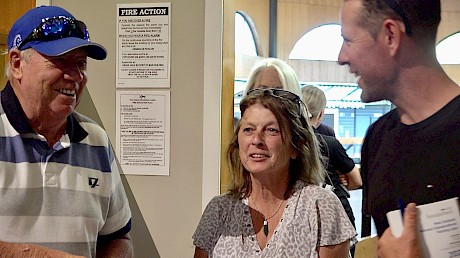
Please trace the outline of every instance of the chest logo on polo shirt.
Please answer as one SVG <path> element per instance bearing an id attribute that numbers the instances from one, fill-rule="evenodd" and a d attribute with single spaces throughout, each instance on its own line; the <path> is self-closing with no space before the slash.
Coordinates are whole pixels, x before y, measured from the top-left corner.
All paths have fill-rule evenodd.
<path id="1" fill-rule="evenodd" d="M 88 181 L 90 186 L 92 187 L 90 188 L 96 188 L 94 187 L 99 186 L 98 181 L 100 179 L 92 177 L 88 177 Z"/>

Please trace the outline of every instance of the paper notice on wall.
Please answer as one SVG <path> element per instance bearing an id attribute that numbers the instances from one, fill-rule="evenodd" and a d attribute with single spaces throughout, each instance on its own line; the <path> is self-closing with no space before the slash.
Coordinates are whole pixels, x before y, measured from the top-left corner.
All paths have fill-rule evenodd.
<path id="1" fill-rule="evenodd" d="M 117 11 L 116 79 L 116 88 L 170 88 L 170 27 L 171 3 L 146 3 L 144 4 L 117 4 Z"/>
<path id="2" fill-rule="evenodd" d="M 170 91 L 117 91 L 116 98 L 117 113 L 116 116 L 117 130 L 116 134 L 117 144 L 117 155 L 123 170 L 124 174 L 149 175 L 169 175 L 170 133 Z"/>

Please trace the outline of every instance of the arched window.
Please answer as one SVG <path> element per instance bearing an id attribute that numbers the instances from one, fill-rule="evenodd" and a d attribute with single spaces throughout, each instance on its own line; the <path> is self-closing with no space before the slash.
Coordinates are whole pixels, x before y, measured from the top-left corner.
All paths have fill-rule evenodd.
<path id="1" fill-rule="evenodd" d="M 321 60 L 326 61 L 337 61 L 338 56 L 343 40 L 341 33 L 341 26 L 338 24 L 327 24 L 315 28 L 311 30 L 301 37 L 301 38 L 295 45 L 289 56 L 289 59 Z"/>
<path id="2" fill-rule="evenodd" d="M 440 64 L 460 64 L 460 53 L 458 50 L 457 52 L 459 45 L 460 47 L 460 32 L 457 32 L 443 39 L 437 44 L 436 48 L 436 52 L 437 58 Z"/>
<path id="3" fill-rule="evenodd" d="M 235 54 L 240 55 L 257 56 L 261 53 L 260 48 L 259 38 L 257 32 L 253 23 L 250 17 L 245 13 L 241 11 L 237 11 L 235 14 Z"/>

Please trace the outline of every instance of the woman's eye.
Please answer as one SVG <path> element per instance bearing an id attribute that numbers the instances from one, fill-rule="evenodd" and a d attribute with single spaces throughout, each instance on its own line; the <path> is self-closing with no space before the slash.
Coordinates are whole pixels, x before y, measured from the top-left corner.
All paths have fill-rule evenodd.
<path id="1" fill-rule="evenodd" d="M 242 132 L 251 132 L 252 130 L 252 128 L 248 127 L 244 128 L 242 128 Z"/>
<path id="2" fill-rule="evenodd" d="M 267 133 L 271 135 L 275 135 L 279 134 L 279 130 L 274 128 L 268 128 L 267 131 Z"/>

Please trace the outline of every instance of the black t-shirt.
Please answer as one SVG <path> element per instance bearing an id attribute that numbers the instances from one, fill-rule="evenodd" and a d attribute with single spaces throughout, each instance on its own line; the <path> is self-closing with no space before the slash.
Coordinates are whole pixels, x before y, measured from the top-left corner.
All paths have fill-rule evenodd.
<path id="1" fill-rule="evenodd" d="M 325 181 L 335 187 L 335 193 L 339 196 L 346 196 L 348 195 L 346 191 L 344 191 L 340 185 L 339 177 L 339 173 L 344 174 L 351 172 L 355 165 L 354 161 L 347 155 L 346 151 L 343 147 L 341 143 L 334 137 L 329 136 L 316 133 L 316 135 L 320 143 L 321 151 L 324 158 L 325 166 L 328 174 L 333 183 L 327 181 L 330 181 L 328 180 Z"/>
<path id="2" fill-rule="evenodd" d="M 362 147 L 361 168 L 364 190 L 368 193 L 367 200 L 363 207 L 365 214 L 371 214 L 374 220 L 378 235 L 381 236 L 388 225 L 386 217 L 387 212 L 398 209 L 398 198 L 402 199 L 405 204 L 414 202 L 418 205 L 429 203 L 460 196 L 460 95 L 435 114 L 421 122 L 411 125 L 405 125 L 401 123 L 396 109 L 391 111 L 382 117 L 369 127 Z"/>
<path id="3" fill-rule="evenodd" d="M 330 136 L 335 137 L 335 133 L 333 128 L 330 127 L 325 124 L 321 123 L 316 129 L 316 132 L 322 135 L 326 135 Z"/>

